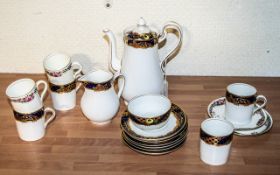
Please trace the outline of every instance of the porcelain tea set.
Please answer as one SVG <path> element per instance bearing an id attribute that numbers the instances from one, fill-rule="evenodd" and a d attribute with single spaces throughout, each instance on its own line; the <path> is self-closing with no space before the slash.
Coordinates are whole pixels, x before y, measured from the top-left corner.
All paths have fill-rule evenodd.
<path id="1" fill-rule="evenodd" d="M 167 22 L 160 34 L 156 29 L 149 27 L 144 19 L 140 18 L 137 25 L 125 29 L 123 35 L 124 45 L 124 53 L 122 59 L 117 58 L 116 49 L 116 40 L 111 30 L 105 28 L 104 33 L 109 39 L 110 63 L 110 71 L 98 69 L 82 75 L 82 65 L 77 62 L 72 62 L 69 56 L 59 53 L 50 54 L 45 58 L 43 63 L 48 82 L 41 80 L 35 82 L 31 79 L 26 78 L 15 81 L 8 86 L 6 92 L 12 106 L 19 136 L 23 141 L 34 141 L 44 137 L 47 125 L 55 118 L 55 110 L 64 111 L 72 109 L 76 106 L 76 92 L 83 86 L 85 90 L 80 103 L 82 112 L 92 123 L 100 125 L 109 123 L 119 110 L 120 98 L 124 99 L 127 108 L 123 113 L 121 119 L 122 140 L 131 149 L 144 154 L 157 155 L 169 153 L 179 148 L 186 140 L 188 129 L 188 118 L 181 108 L 168 99 L 168 83 L 166 79 L 166 65 L 181 47 L 183 34 L 180 25 L 175 22 Z M 257 90 L 253 86 L 242 83 L 235 83 L 227 87 L 226 96 L 215 100 L 209 104 L 208 109 L 209 118 L 201 123 L 200 137 L 201 159 L 205 162 L 212 165 L 218 165 L 226 163 L 229 155 L 233 134 L 246 136 L 263 134 L 271 128 L 273 122 L 271 116 L 264 108 L 267 102 L 266 98 L 262 95 L 256 96 Z M 169 29 L 177 32 L 178 41 L 174 47 L 163 59 L 159 59 L 158 44 L 165 40 Z M 50 92 L 54 109 L 44 106 L 43 100 L 49 86 Z M 40 85 L 45 86 L 40 95 L 38 90 Z M 118 87 L 118 91 L 115 90 L 115 83 Z M 261 100 L 263 105 L 257 105 Z"/>

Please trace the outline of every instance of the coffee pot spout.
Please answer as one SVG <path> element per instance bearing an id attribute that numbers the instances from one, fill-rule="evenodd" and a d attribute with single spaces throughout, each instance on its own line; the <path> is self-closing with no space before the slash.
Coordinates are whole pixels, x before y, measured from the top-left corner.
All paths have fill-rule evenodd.
<path id="1" fill-rule="evenodd" d="M 108 29 L 104 29 L 103 31 L 106 36 L 108 37 L 109 41 L 109 46 L 110 60 L 109 58 L 110 62 L 110 68 L 111 68 L 113 72 L 120 72 L 121 68 L 121 62 L 119 58 L 118 60 L 117 53 L 116 44 L 116 40 L 114 35 L 112 31 Z"/>

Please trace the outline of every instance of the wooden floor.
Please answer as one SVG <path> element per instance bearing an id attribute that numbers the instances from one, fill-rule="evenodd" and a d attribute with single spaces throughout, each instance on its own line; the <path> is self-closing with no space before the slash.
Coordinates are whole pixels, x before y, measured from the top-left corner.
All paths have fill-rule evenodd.
<path id="1" fill-rule="evenodd" d="M 179 77 L 169 76 L 169 96 L 171 100 L 182 108 L 187 113 L 189 120 L 189 132 L 187 141 L 182 148 L 170 154 L 157 157 L 138 154 L 127 147 L 121 142 L 120 115 L 124 110 L 123 102 L 119 112 L 111 124 L 103 127 L 97 127 L 91 124 L 83 115 L 80 108 L 79 103 L 83 90 L 78 93 L 78 104 L 75 109 L 64 113 L 58 112 L 55 121 L 49 125 L 46 136 L 41 140 L 34 142 L 27 142 L 21 141 L 18 137 L 12 112 L 5 94 L 5 89 L 9 83 L 19 78 L 25 77 L 29 77 L 35 80 L 46 78 L 42 75 L 28 75 L 0 74 L 0 174 L 18 174 L 22 175 L 37 174 L 69 175 L 74 174 L 96 174 L 100 175 L 107 174 L 159 175 L 176 174 L 243 174 L 280 174 L 280 78 L 242 78 L 236 77 L 232 78 L 226 77 Z M 267 109 L 273 117 L 274 125 L 271 131 L 267 134 L 256 137 L 240 137 L 234 136 L 231 157 L 227 165 L 216 167 L 206 165 L 199 159 L 199 131 L 200 123 L 207 117 L 206 112 L 206 108 L 210 101 L 224 95 L 226 85 L 234 82 L 245 82 L 253 85 L 257 87 L 259 94 L 265 95 L 268 100 Z M 46 106 L 51 106 L 50 96 L 48 96 L 45 102 Z"/>

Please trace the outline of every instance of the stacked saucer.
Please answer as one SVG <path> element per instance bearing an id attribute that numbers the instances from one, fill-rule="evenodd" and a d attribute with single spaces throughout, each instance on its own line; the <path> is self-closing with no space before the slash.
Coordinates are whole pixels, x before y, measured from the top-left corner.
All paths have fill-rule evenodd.
<path id="1" fill-rule="evenodd" d="M 128 104 L 128 108 L 123 114 L 121 119 L 122 137 L 123 142 L 130 148 L 135 151 L 141 153 L 151 155 L 160 155 L 169 153 L 181 147 L 186 140 L 188 125 L 187 118 L 185 114 L 179 106 L 170 103 L 170 108 L 166 106 L 170 110 L 167 110 L 167 115 L 166 119 L 163 119 L 164 115 L 160 115 L 156 117 L 145 118 L 145 120 L 139 116 L 135 117 L 134 114 L 138 112 L 137 109 L 140 108 L 143 115 L 152 108 L 155 107 L 153 104 L 154 99 L 167 99 L 166 97 L 155 95 L 148 95 L 144 96 L 138 97 L 138 100 L 133 100 L 134 102 Z M 154 100 L 157 102 L 157 106 L 161 106 L 161 100 Z M 153 111 L 158 111 L 160 110 L 153 109 Z M 137 118 L 142 120 L 138 121 L 137 122 Z M 148 126 L 145 122 L 149 122 Z"/>

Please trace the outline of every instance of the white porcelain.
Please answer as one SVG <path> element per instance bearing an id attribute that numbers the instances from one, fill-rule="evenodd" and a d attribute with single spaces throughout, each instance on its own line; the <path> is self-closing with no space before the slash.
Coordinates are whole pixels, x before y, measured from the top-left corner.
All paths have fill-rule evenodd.
<path id="1" fill-rule="evenodd" d="M 182 41 L 182 31 L 180 25 L 174 22 L 167 22 L 163 28 L 161 34 L 157 34 L 157 31 L 148 27 L 144 19 L 140 18 L 136 27 L 132 28 L 129 28 L 124 31 L 124 41 L 130 31 L 138 34 L 145 34 L 156 33 L 157 37 L 154 45 L 143 48 L 144 47 L 133 47 L 125 42 L 123 57 L 122 61 L 117 58 L 116 49 L 116 40 L 113 33 L 109 29 L 105 29 L 104 32 L 109 39 L 110 43 L 110 48 L 111 66 L 112 70 L 116 72 L 121 72 L 125 76 L 126 80 L 126 85 L 123 92 L 122 96 L 126 102 L 130 101 L 134 97 L 146 94 L 162 94 L 167 95 L 167 83 L 165 73 L 166 65 L 171 59 L 175 52 L 180 48 Z M 168 29 L 172 29 L 178 32 L 178 41 L 175 47 L 162 59 L 159 58 L 158 48 L 158 44 L 166 39 Z"/>
<path id="2" fill-rule="evenodd" d="M 200 145 L 200 156 L 201 160 L 207 164 L 212 165 L 221 165 L 225 164 L 228 160 L 230 153 L 231 144 L 232 140 L 232 136 L 234 131 L 234 129 L 233 125 L 229 122 L 228 121 L 216 118 L 205 119 L 201 124 Z M 224 143 L 223 141 L 218 141 L 216 140 L 222 138 L 220 139 L 224 139 L 228 140 Z M 203 132 L 207 134 L 207 136 L 201 134 Z M 205 142 L 205 138 L 209 140 L 209 142 Z"/>
<path id="3" fill-rule="evenodd" d="M 76 106 L 76 90 L 74 90 L 68 93 L 64 93 L 60 94 L 59 93 L 51 92 L 51 95 L 53 106 L 55 109 L 60 111 L 64 111 L 72 109 Z"/>
<path id="4" fill-rule="evenodd" d="M 128 125 L 133 132 L 140 136 L 147 137 L 152 137 L 156 138 L 159 137 L 164 136 L 173 131 L 178 127 L 177 124 L 179 123 L 177 118 L 176 118 L 174 113 L 172 112 L 171 111 L 169 118 L 167 119 L 167 123 L 162 127 L 157 129 L 149 130 L 143 130 L 136 126 L 134 122 L 129 119 L 128 124 Z"/>
<path id="5" fill-rule="evenodd" d="M 20 79 L 13 82 L 8 86 L 6 90 L 6 94 L 10 100 L 13 109 L 18 112 L 25 113 L 31 113 L 39 109 L 43 106 L 43 102 L 42 102 L 45 96 L 48 86 L 46 82 L 42 80 L 39 80 L 35 83 L 32 79 L 24 78 L 25 79 Z M 38 92 L 39 86 L 42 84 L 44 86 L 41 95 L 41 97 Z"/>
<path id="6" fill-rule="evenodd" d="M 129 101 L 127 108 L 130 117 L 134 122 L 137 127 L 143 130 L 152 130 L 160 128 L 164 126 L 167 122 L 167 118 L 169 117 L 171 110 L 171 101 L 166 97 L 162 95 L 148 94 L 150 95 L 144 95 L 137 97 L 136 97 Z M 161 122 L 157 122 L 155 118 L 163 120 Z M 141 123 L 138 122 L 140 121 Z"/>
<path id="7" fill-rule="evenodd" d="M 250 123 L 252 119 L 253 114 L 263 108 L 264 108 L 267 102 L 266 98 L 262 95 L 260 95 L 256 96 L 257 92 L 256 88 L 248 84 L 242 83 L 233 83 L 235 84 L 230 84 L 227 88 L 227 96 L 228 94 L 236 96 L 234 98 L 238 100 L 240 102 L 234 103 L 233 103 L 226 98 L 225 115 L 226 119 L 234 124 L 241 125 L 246 125 Z M 245 100 L 250 98 L 254 98 L 254 101 L 247 104 L 242 104 Z M 263 105 L 261 105 L 255 109 L 256 103 L 258 102 L 261 101 Z"/>
<path id="8" fill-rule="evenodd" d="M 92 123 L 97 124 L 105 124 L 109 123 L 119 110 L 120 101 L 119 101 L 124 85 L 124 80 L 120 87 L 118 93 L 115 92 L 114 85 L 115 80 L 119 78 L 125 78 L 120 74 L 114 75 L 110 72 L 101 70 L 97 70 L 88 73 L 78 79 L 78 81 L 82 82 L 83 86 L 85 87 L 85 91 L 82 97 L 81 102 L 81 108 L 83 113 Z"/>
<path id="9" fill-rule="evenodd" d="M 46 132 L 47 125 L 53 120 L 55 119 L 55 111 L 52 109 L 48 107 L 44 109 L 44 116 L 37 120 L 33 121 L 29 121 L 25 122 L 19 121 L 16 120 L 16 125 L 17 129 L 20 139 L 24 140 L 25 141 L 35 141 L 40 139 L 43 138 Z M 52 114 L 51 115 L 47 120 L 46 118 L 47 113 L 48 113 Z"/>
<path id="10" fill-rule="evenodd" d="M 252 119 L 250 123 L 246 125 L 242 125 L 234 124 L 233 123 L 235 130 L 234 134 L 240 136 L 255 136 L 263 134 L 267 132 L 272 128 L 273 122 L 272 116 L 265 109 L 261 109 L 253 114 Z M 212 118 L 218 118 L 225 119 L 225 97 L 221 97 L 212 101 L 208 106 L 207 111 L 209 117 Z M 267 119 L 265 121 L 265 119 L 267 115 Z"/>
<path id="11" fill-rule="evenodd" d="M 71 62 L 71 58 L 68 56 L 64 54 L 60 53 L 53 53 L 49 55 L 44 59 L 43 63 L 46 73 L 47 76 L 50 82 L 57 85 L 64 85 L 73 82 L 81 72 L 82 71 L 82 67 L 80 63 L 76 62 Z M 74 74 L 74 71 L 73 71 L 75 67 L 78 69 Z"/>
<path id="12" fill-rule="evenodd" d="M 63 87 L 66 85 L 71 83 L 75 81 L 80 76 L 81 76 L 82 67 L 80 63 L 76 62 L 71 62 L 71 58 L 68 56 L 64 54 L 60 53 L 55 53 L 48 55 L 44 60 L 44 66 L 49 82 L 55 85 Z M 54 108 L 61 111 L 69 110 L 75 107 L 76 105 L 76 91 L 78 90 L 78 86 L 77 88 L 73 88 L 73 90 L 71 91 L 67 91 L 59 93 L 55 91 L 51 91 L 51 95 Z M 74 73 L 73 69 L 76 67 L 78 70 Z"/>

